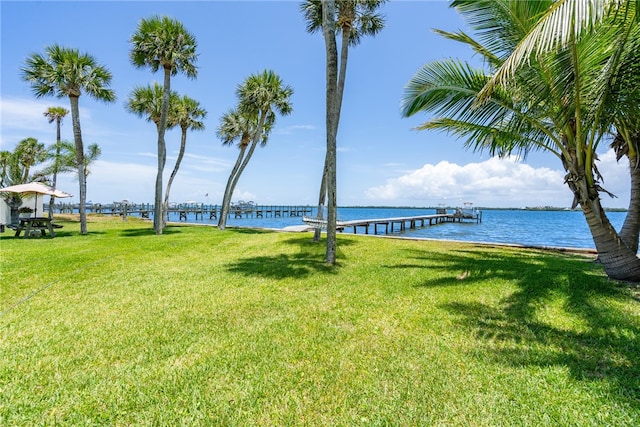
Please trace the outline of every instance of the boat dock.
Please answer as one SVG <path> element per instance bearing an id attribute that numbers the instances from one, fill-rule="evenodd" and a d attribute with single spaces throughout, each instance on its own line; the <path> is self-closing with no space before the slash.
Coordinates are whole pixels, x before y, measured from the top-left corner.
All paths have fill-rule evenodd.
<path id="1" fill-rule="evenodd" d="M 336 224 L 337 230 L 341 232 L 346 230 L 354 233 L 375 234 L 383 233 L 387 234 L 445 223 L 460 223 L 469 221 L 480 223 L 482 219 L 481 211 L 471 207 L 459 208 L 454 209 L 436 208 L 436 213 L 414 216 L 366 219 L 338 220 Z M 229 211 L 228 218 L 239 219 L 255 219 L 270 218 L 299 217 L 309 227 L 317 229 L 327 229 L 326 219 L 319 219 L 314 216 L 316 209 L 306 205 L 257 205 L 251 202 L 240 202 L 231 205 Z M 168 210 L 168 218 L 173 221 L 204 220 L 218 220 L 221 213 L 221 206 L 197 203 L 171 204 Z M 110 204 L 93 204 L 86 206 L 86 211 L 90 213 L 122 216 L 124 220 L 129 214 L 143 218 L 149 218 L 153 216 L 154 204 L 136 204 L 123 201 Z M 56 210 L 61 213 L 78 213 L 78 204 L 56 204 Z"/>
<path id="2" fill-rule="evenodd" d="M 311 206 L 289 205 L 273 205 L 261 206 L 250 203 L 240 203 L 230 205 L 228 217 L 236 219 L 247 218 L 256 218 L 301 217 L 305 215 L 311 215 L 313 211 Z M 154 212 L 154 204 L 138 204 L 118 202 L 110 204 L 94 204 L 86 206 L 86 212 L 108 215 L 118 215 L 122 216 L 135 215 L 148 219 Z M 171 204 L 168 210 L 169 216 L 178 216 L 180 221 L 187 221 L 189 215 L 194 215 L 196 220 L 203 220 L 206 216 L 209 220 L 218 219 L 221 212 L 221 206 L 191 203 L 184 204 Z M 61 213 L 76 213 L 80 210 L 77 204 L 56 204 L 56 210 Z"/>
<path id="3" fill-rule="evenodd" d="M 438 209 L 436 214 L 404 217 L 368 219 L 361 219 L 336 222 L 336 228 L 340 231 L 351 228 L 356 235 L 359 229 L 368 235 L 372 230 L 373 234 L 378 234 L 378 230 L 384 229 L 385 234 L 396 232 L 401 232 L 407 229 L 414 229 L 448 222 L 452 223 L 457 222 L 474 221 L 477 223 L 481 223 L 481 211 L 475 211 L 473 215 L 463 214 L 461 210 L 457 210 L 453 213 L 448 213 L 444 210 Z M 313 228 L 317 228 L 326 229 L 328 222 L 324 219 L 320 219 L 306 216 L 302 219 L 307 225 Z"/>

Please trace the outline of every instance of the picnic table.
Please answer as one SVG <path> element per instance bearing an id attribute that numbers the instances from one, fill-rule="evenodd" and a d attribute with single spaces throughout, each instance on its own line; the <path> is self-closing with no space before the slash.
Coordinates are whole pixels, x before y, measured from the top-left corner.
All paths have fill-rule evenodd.
<path id="1" fill-rule="evenodd" d="M 31 217 L 27 218 L 20 218 L 19 224 L 12 227 L 16 230 L 15 237 L 19 237 L 22 232 L 24 231 L 23 239 L 31 236 L 33 231 L 39 231 L 41 236 L 46 236 L 47 231 L 51 238 L 55 237 L 54 228 L 59 228 L 62 226 L 54 225 L 51 218 L 43 217 Z"/>

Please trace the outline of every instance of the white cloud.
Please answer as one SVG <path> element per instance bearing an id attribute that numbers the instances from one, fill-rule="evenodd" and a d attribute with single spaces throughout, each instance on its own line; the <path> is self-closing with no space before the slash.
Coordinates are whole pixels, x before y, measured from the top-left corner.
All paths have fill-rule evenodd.
<path id="1" fill-rule="evenodd" d="M 28 137 L 33 137 L 40 138 L 40 134 L 48 134 L 55 138 L 55 125 L 49 123 L 43 114 L 51 106 L 61 105 L 59 100 L 34 100 L 14 98 L 5 98 L 0 100 L 0 117 L 2 121 L 2 145 L 3 149 L 11 149 L 8 145 L 15 145 L 21 140 Z"/>
<path id="2" fill-rule="evenodd" d="M 183 165 L 193 171 L 200 173 L 214 173 L 231 170 L 231 162 L 227 161 L 227 160 L 214 157 L 185 153 L 183 161 Z"/>
<path id="3" fill-rule="evenodd" d="M 3 150 L 12 150 L 15 145 L 24 138 L 33 137 L 46 144 L 55 142 L 56 134 L 55 123 L 50 123 L 43 113 L 50 107 L 61 106 L 69 110 L 69 98 L 49 98 L 45 99 L 11 98 L 0 98 L 0 117 L 1 123 L 0 144 Z M 92 123 L 91 109 L 80 107 L 79 109 L 82 123 L 83 137 L 90 142 L 95 138 L 96 130 Z M 71 112 L 62 121 L 63 133 L 70 136 L 65 139 L 72 139 L 71 122 Z M 107 135 L 114 135 L 109 129 Z"/>
<path id="4" fill-rule="evenodd" d="M 367 189 L 365 195 L 371 202 L 388 205 L 436 205 L 442 203 L 455 206 L 464 201 L 473 201 L 477 206 L 494 207 L 551 206 L 568 207 L 572 201 L 572 195 L 564 182 L 565 172 L 544 167 L 534 168 L 514 158 L 501 159 L 493 158 L 482 162 L 460 165 L 444 161 L 434 165 L 426 164 L 421 168 L 396 178 L 390 179 L 384 184 Z M 616 183 L 619 199 L 611 200 L 607 195 L 603 196 L 603 205 L 608 206 L 625 206 L 625 196 L 628 201 L 628 174 L 622 166 L 615 163 L 615 156 L 609 152 L 600 156 L 599 167 L 606 179 Z"/>
<path id="5" fill-rule="evenodd" d="M 604 180 L 601 184 L 603 188 L 617 196 L 617 199 L 612 199 L 604 193 L 601 197 L 603 201 L 603 205 L 608 206 L 615 204 L 616 206 L 627 207 L 630 188 L 630 180 L 628 159 L 626 157 L 617 162 L 615 153 L 612 149 L 604 153 L 599 155 L 599 161 L 597 165 L 600 172 L 603 176 Z"/>

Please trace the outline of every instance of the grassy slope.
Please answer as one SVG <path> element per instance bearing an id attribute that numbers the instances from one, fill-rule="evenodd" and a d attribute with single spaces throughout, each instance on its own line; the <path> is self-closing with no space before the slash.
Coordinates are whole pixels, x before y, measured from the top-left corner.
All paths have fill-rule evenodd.
<path id="1" fill-rule="evenodd" d="M 311 243 L 310 235 L 201 227 L 173 226 L 162 236 L 155 236 L 147 222 L 93 219 L 87 236 L 79 236 L 77 224 L 67 222 L 55 239 L 14 239 L 5 233 L 0 240 L 0 425 L 67 424 L 156 425 L 582 425 L 640 425 L 640 305 L 627 289 L 606 279 L 599 266 L 582 256 L 443 242 L 407 241 L 347 235 L 339 235 L 339 266 L 332 269 L 323 263 L 324 245 Z"/>

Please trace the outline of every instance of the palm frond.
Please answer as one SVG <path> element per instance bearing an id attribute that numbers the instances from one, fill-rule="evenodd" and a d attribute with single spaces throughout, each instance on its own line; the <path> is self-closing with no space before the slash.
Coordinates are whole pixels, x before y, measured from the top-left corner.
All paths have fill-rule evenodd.
<path id="1" fill-rule="evenodd" d="M 497 84 L 504 84 L 507 79 L 514 75 L 515 71 L 530 59 L 532 55 L 541 55 L 551 52 L 556 48 L 566 46 L 570 40 L 578 39 L 584 30 L 593 26 L 604 19 L 609 13 L 632 3 L 637 3 L 633 0 L 559 0 L 552 3 L 544 15 L 537 21 L 537 25 L 521 40 L 493 77 L 488 83 L 486 88 L 481 95 L 480 99 L 485 99 Z"/>

